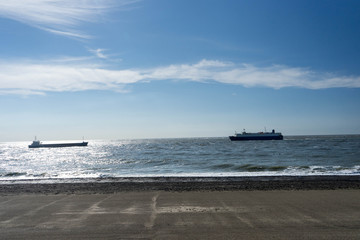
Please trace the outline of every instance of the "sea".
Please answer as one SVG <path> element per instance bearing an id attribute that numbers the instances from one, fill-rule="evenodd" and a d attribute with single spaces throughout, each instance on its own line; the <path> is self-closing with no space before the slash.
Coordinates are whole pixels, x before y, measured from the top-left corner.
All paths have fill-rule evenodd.
<path id="1" fill-rule="evenodd" d="M 139 139 L 135 140 L 89 140 L 88 147 L 48 148 L 39 148 L 31 149 L 27 147 L 32 142 L 0 142 L 0 181 L 15 183 L 19 181 L 29 180 L 56 179 L 67 181 L 74 179 L 85 179 L 89 180 L 122 177 L 213 177 L 260 176 L 285 176 L 328 175 L 360 175 L 360 135 L 338 135 L 334 136 L 284 136 L 284 140 L 260 141 L 230 141 L 228 137 L 208 138 Z"/>

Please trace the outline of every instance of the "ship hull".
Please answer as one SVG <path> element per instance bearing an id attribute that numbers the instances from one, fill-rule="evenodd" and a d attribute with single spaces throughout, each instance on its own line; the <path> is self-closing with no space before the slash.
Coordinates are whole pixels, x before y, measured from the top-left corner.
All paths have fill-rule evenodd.
<path id="1" fill-rule="evenodd" d="M 88 142 L 82 142 L 80 143 L 65 143 L 49 144 L 43 144 L 33 145 L 29 145 L 29 148 L 53 148 L 68 147 L 85 146 L 89 145 L 88 144 Z"/>
<path id="2" fill-rule="evenodd" d="M 270 135 L 268 136 L 264 135 L 260 136 L 258 135 L 254 136 L 248 135 L 243 135 L 239 136 L 229 136 L 230 140 L 233 141 L 242 141 L 259 140 L 283 140 L 283 136 L 281 135 Z"/>

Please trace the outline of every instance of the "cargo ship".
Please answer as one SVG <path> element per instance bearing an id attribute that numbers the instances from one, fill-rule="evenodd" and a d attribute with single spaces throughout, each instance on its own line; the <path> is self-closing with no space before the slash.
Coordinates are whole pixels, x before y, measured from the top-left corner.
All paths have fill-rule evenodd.
<path id="1" fill-rule="evenodd" d="M 275 130 L 272 130 L 272 132 L 265 132 L 251 133 L 247 133 L 244 128 L 244 130 L 241 134 L 235 133 L 235 135 L 229 137 L 231 141 L 238 141 L 257 140 L 283 140 L 283 135 L 279 132 L 275 132 Z"/>
<path id="2" fill-rule="evenodd" d="M 58 143 L 44 144 L 35 138 L 31 145 L 28 145 L 29 148 L 51 148 L 68 147 L 83 146 L 87 146 L 88 144 L 88 142 L 82 141 L 84 142 L 70 143 Z"/>

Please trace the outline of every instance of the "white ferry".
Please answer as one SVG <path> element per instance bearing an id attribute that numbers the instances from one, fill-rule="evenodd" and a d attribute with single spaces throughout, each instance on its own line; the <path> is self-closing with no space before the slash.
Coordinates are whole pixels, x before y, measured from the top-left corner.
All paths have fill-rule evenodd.
<path id="1" fill-rule="evenodd" d="M 279 132 L 275 132 L 275 130 L 272 130 L 272 132 L 265 132 L 251 133 L 247 133 L 244 128 L 243 133 L 237 134 L 239 133 L 235 133 L 235 135 L 229 137 L 231 141 L 235 141 L 254 140 L 283 140 L 283 135 Z"/>

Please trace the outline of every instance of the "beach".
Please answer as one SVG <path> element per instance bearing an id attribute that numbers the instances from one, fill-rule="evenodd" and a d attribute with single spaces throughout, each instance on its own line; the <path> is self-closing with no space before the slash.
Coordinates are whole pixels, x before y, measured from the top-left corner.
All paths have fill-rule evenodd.
<path id="1" fill-rule="evenodd" d="M 347 189 L 360 189 L 360 175 L 339 175 L 335 176 L 327 175 L 322 176 L 269 176 L 235 177 L 124 177 L 108 178 L 86 179 L 48 179 L 26 180 L 10 180 L 0 181 L 0 194 L 61 194 L 59 193 L 68 194 L 79 193 L 98 194 L 113 193 L 127 191 L 225 191 L 256 190 L 324 190 Z"/>
<path id="2" fill-rule="evenodd" d="M 3 239 L 157 239 L 358 239 L 360 235 L 360 176 L 330 176 L 284 177 L 220 178 L 133 178 L 99 179 L 95 181 L 82 181 L 64 182 L 64 181 L 5 183 L 0 183 L 0 233 Z"/>

